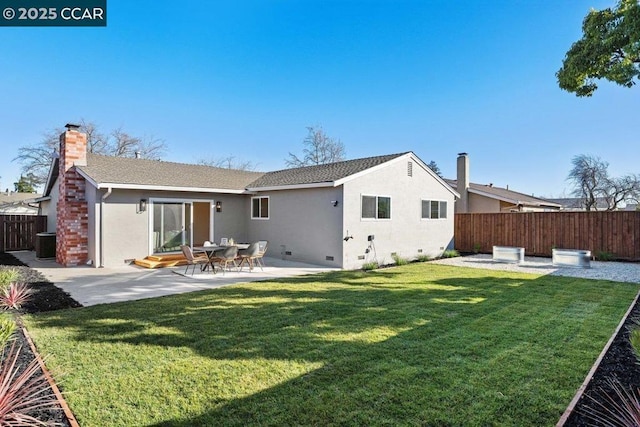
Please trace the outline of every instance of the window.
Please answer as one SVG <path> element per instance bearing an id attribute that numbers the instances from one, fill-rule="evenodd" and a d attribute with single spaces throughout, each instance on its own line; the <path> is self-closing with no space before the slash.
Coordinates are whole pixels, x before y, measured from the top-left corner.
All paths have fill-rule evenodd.
<path id="1" fill-rule="evenodd" d="M 391 219 L 391 197 L 375 196 L 366 196 L 362 195 L 362 204 L 361 219 Z"/>
<path id="2" fill-rule="evenodd" d="M 254 197 L 250 200 L 252 200 L 252 204 L 251 219 L 269 219 L 269 196 L 265 197 Z"/>
<path id="3" fill-rule="evenodd" d="M 421 219 L 447 219 L 447 201 L 422 200 L 422 208 Z"/>

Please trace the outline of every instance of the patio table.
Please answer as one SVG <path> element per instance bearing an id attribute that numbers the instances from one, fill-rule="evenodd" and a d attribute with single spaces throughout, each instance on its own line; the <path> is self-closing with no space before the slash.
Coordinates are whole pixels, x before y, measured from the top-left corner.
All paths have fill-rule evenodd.
<path id="1" fill-rule="evenodd" d="M 209 260 L 209 261 L 203 268 L 205 271 L 210 265 L 214 274 L 215 270 L 213 263 L 213 259 L 215 258 L 215 253 L 223 250 L 230 246 L 235 246 L 239 249 L 247 249 L 249 246 L 249 244 L 239 243 L 238 244 L 222 246 L 222 245 L 195 246 L 193 248 L 194 251 L 198 251 L 205 252 Z"/>

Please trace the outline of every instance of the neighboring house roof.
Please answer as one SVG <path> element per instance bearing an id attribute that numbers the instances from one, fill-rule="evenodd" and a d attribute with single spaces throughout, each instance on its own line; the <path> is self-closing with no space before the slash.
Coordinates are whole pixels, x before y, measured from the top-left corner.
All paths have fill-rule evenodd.
<path id="1" fill-rule="evenodd" d="M 121 188 L 165 190 L 244 193 L 246 186 L 258 178 L 264 173 L 221 168 L 201 165 L 186 164 L 154 160 L 106 156 L 87 153 L 87 166 L 76 166 L 76 170 L 97 188 Z"/>
<path id="2" fill-rule="evenodd" d="M 542 207 L 546 207 L 560 209 L 561 205 L 558 203 L 511 190 L 491 185 L 487 185 L 474 183 L 470 183 L 468 192 L 499 200 L 516 205 Z M 457 188 L 457 180 L 445 179 L 448 184 L 454 188 Z"/>
<path id="3" fill-rule="evenodd" d="M 550 201 L 560 204 L 564 210 L 585 210 L 585 198 L 551 198 Z M 605 210 L 609 207 L 606 199 L 597 196 L 596 201 L 596 206 L 592 209 L 597 210 Z"/>
<path id="4" fill-rule="evenodd" d="M 37 206 L 32 206 L 31 203 L 36 203 L 36 199 L 40 197 L 40 194 L 32 193 L 2 192 L 0 195 L 0 214 L 10 215 L 17 214 L 37 214 L 38 209 Z"/>
<path id="5" fill-rule="evenodd" d="M 19 202 L 28 203 L 33 202 L 36 198 L 40 197 L 40 194 L 33 193 L 13 192 L 0 192 L 0 205 L 16 203 L 21 203 Z"/>

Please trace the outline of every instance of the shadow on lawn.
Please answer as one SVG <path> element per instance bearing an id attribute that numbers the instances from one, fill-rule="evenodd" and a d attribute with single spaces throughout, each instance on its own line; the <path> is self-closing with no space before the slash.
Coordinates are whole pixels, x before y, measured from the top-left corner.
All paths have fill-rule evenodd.
<path id="1" fill-rule="evenodd" d="M 573 315 L 576 293 L 564 294 L 562 283 L 570 287 L 571 278 L 516 279 L 492 276 L 454 279 L 445 277 L 427 282 L 397 283 L 397 272 L 383 271 L 378 273 L 340 272 L 225 288 L 150 300 L 63 312 L 33 320 L 45 327 L 70 327 L 77 331 L 75 337 L 78 341 L 111 342 L 189 348 L 201 355 L 216 360 L 244 360 L 252 358 L 317 362 L 322 367 L 244 397 L 212 403 L 212 410 L 190 418 L 163 421 L 156 426 L 228 425 L 427 424 L 437 425 L 463 424 L 481 407 L 487 423 L 540 425 L 555 422 L 574 391 L 573 386 L 556 406 L 529 397 L 556 391 L 552 385 L 568 381 L 578 384 L 588 365 L 564 374 L 539 361 L 563 356 L 575 331 L 583 327 L 583 319 Z M 594 317 L 608 282 L 591 282 L 580 296 L 593 304 Z M 149 325 L 171 328 L 181 333 L 149 334 Z M 550 314 L 547 322 L 539 322 L 540 311 Z M 495 296 L 508 290 L 509 299 Z M 532 352 L 539 358 L 523 357 Z M 104 321 L 117 320 L 116 326 Z M 469 371 L 469 364 L 480 366 Z"/>

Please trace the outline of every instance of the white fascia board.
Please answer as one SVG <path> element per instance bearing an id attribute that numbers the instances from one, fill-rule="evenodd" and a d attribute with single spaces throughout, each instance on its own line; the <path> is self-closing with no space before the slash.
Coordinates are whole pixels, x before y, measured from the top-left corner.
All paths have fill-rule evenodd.
<path id="1" fill-rule="evenodd" d="M 51 200 L 51 196 L 49 195 L 50 196 L 45 196 L 34 199 L 34 202 L 39 202 Z"/>
<path id="2" fill-rule="evenodd" d="M 326 182 L 303 184 L 297 184 L 277 186 L 265 187 L 250 187 L 245 190 L 252 192 L 276 191 L 281 190 L 304 189 L 326 187 L 334 187 L 338 186 L 337 181 L 329 181 L 331 182 Z"/>
<path id="3" fill-rule="evenodd" d="M 49 171 L 47 179 L 45 183 L 44 190 L 48 189 L 53 175 L 54 166 L 57 160 L 59 160 L 59 158 L 54 156 L 51 160 L 51 162 L 49 167 Z"/>

